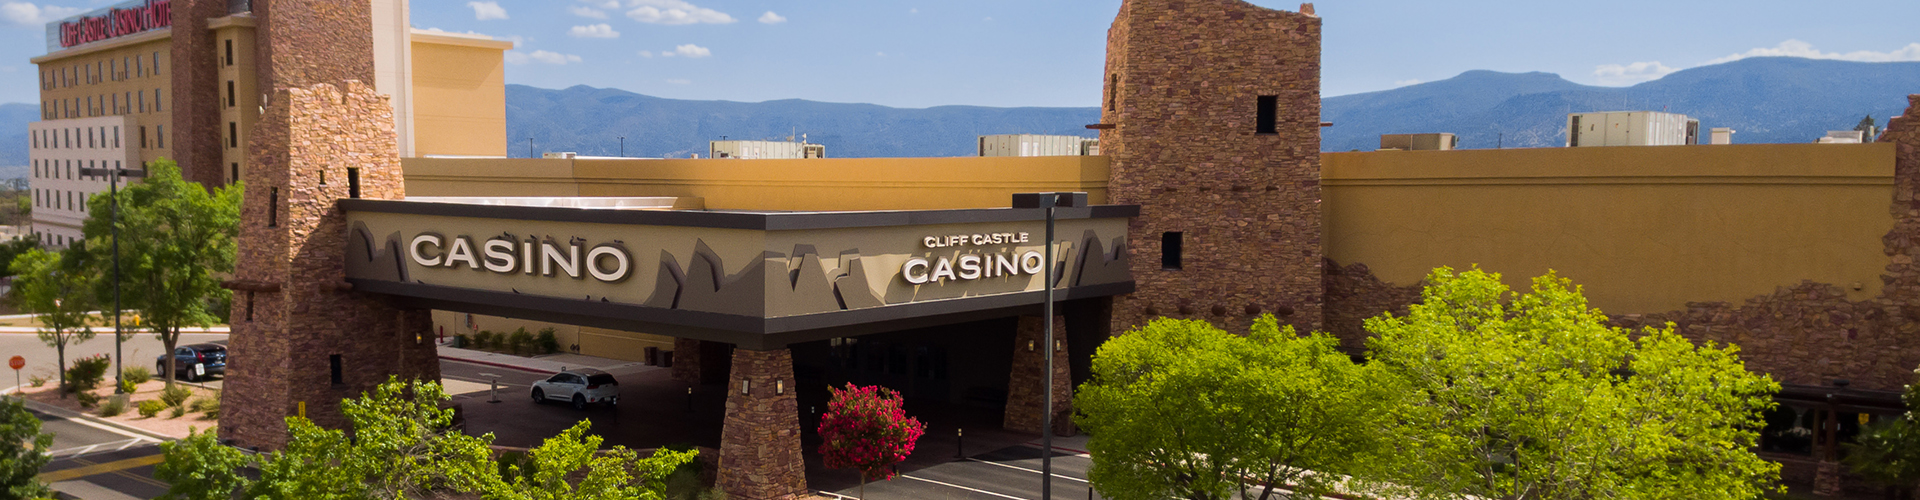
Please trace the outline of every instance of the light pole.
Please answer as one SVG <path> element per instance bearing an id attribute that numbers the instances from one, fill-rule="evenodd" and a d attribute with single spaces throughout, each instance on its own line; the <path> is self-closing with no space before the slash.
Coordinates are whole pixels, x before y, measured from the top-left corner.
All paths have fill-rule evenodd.
<path id="1" fill-rule="evenodd" d="M 624 158 L 624 136 L 619 136 L 620 145 L 619 148 L 619 156 Z"/>
<path id="2" fill-rule="evenodd" d="M 1053 399 L 1055 351 L 1054 328 L 1054 310 L 1056 278 L 1054 267 L 1054 234 L 1057 208 L 1085 208 L 1088 204 L 1087 193 L 1082 192 L 1015 193 L 1013 200 L 1014 209 L 1024 209 L 1043 208 L 1045 224 L 1043 276 L 1044 292 L 1044 353 L 1043 398 L 1041 422 L 1042 442 L 1042 500 L 1051 500 L 1051 461 L 1053 429 Z"/>
<path id="3" fill-rule="evenodd" d="M 110 179 L 110 221 L 112 244 L 114 320 L 115 355 L 115 394 L 124 394 L 122 380 L 124 373 L 122 366 L 122 340 L 120 290 L 121 275 L 119 258 L 117 204 L 117 189 L 118 179 L 122 176 L 141 178 L 146 177 L 146 171 L 117 168 L 81 168 L 82 175 L 104 175 Z"/>

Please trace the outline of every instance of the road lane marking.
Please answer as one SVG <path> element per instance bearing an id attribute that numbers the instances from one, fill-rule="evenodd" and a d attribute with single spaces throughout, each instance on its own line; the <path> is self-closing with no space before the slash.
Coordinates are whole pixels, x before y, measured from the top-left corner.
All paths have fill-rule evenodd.
<path id="1" fill-rule="evenodd" d="M 903 474 L 899 477 L 955 488 L 993 496 L 1015 500 L 1028 500 L 1022 498 L 998 493 L 969 487 L 933 480 L 921 478 Z"/>
<path id="2" fill-rule="evenodd" d="M 44 473 L 39 476 L 40 481 L 49 483 L 60 482 L 90 476 L 108 473 L 161 463 L 165 457 L 159 454 L 88 465 L 81 467 Z"/>
<path id="3" fill-rule="evenodd" d="M 1042 474 L 1041 470 L 1032 469 L 994 462 L 980 460 L 972 458 L 965 459 L 969 461 L 1029 472 L 1036 474 Z M 1058 478 L 1066 479 L 1083 483 L 1091 483 L 1086 479 L 1053 473 L 1052 476 Z"/>

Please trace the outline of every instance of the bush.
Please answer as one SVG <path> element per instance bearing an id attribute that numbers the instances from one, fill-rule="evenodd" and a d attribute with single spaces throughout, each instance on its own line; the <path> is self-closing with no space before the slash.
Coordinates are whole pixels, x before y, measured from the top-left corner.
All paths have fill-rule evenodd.
<path id="1" fill-rule="evenodd" d="M 170 407 L 179 407 L 189 399 L 192 395 L 192 391 L 182 386 L 176 386 L 163 390 L 160 396 L 160 401 Z"/>
<path id="2" fill-rule="evenodd" d="M 218 413 L 220 406 L 220 402 L 216 395 L 211 397 L 206 397 L 194 400 L 189 406 L 191 412 L 205 412 Z"/>
<path id="3" fill-rule="evenodd" d="M 460 348 L 469 348 L 472 346 L 470 338 L 465 334 L 460 334 L 456 333 L 453 347 Z"/>
<path id="4" fill-rule="evenodd" d="M 93 408 L 99 404 L 100 397 L 90 391 L 81 391 L 74 394 L 82 408 Z"/>
<path id="5" fill-rule="evenodd" d="M 99 415 L 103 417 L 111 417 L 119 415 L 125 412 L 127 407 L 127 400 L 123 397 L 116 396 L 108 398 L 105 403 L 100 406 Z"/>
<path id="6" fill-rule="evenodd" d="M 483 330 L 474 334 L 474 344 L 473 348 L 478 349 L 488 349 L 493 342 L 493 339 L 495 335 L 493 332 Z"/>
<path id="7" fill-rule="evenodd" d="M 131 394 L 137 391 L 137 384 L 131 380 L 122 378 L 119 383 L 119 392 L 126 394 Z"/>
<path id="8" fill-rule="evenodd" d="M 559 344 L 556 334 L 556 330 L 551 327 L 540 329 L 535 342 L 541 353 L 546 354 L 553 354 L 559 352 Z"/>
<path id="9" fill-rule="evenodd" d="M 525 452 L 515 451 L 510 451 L 502 454 L 498 460 L 498 468 L 502 479 L 510 483 L 517 478 L 525 478 L 532 481 L 538 472 L 538 463 Z M 518 467 L 517 473 L 513 468 Z"/>
<path id="10" fill-rule="evenodd" d="M 45 375 L 34 375 L 28 377 L 28 381 L 31 387 L 39 388 L 45 385 L 49 381 L 49 377 Z"/>
<path id="11" fill-rule="evenodd" d="M 98 388 L 104 380 L 105 375 L 112 363 L 106 355 L 98 355 L 75 360 L 68 369 L 66 378 L 69 392 L 86 392 Z"/>
<path id="12" fill-rule="evenodd" d="M 186 411 L 185 405 L 172 405 L 169 414 L 169 418 L 178 418 L 184 415 Z"/>
<path id="13" fill-rule="evenodd" d="M 137 410 L 140 415 L 147 418 L 152 418 L 158 415 L 159 412 L 168 408 L 167 404 L 158 400 L 146 400 L 140 402 L 137 406 Z"/>
<path id="14" fill-rule="evenodd" d="M 519 328 L 509 335 L 506 343 L 508 350 L 517 355 L 523 354 L 526 349 L 531 346 L 534 340 L 534 336 L 524 328 Z"/>
<path id="15" fill-rule="evenodd" d="M 140 384 L 145 383 L 153 379 L 153 374 L 150 369 L 144 366 L 133 366 L 123 370 L 121 378 L 123 380 L 130 381 L 135 384 Z"/>

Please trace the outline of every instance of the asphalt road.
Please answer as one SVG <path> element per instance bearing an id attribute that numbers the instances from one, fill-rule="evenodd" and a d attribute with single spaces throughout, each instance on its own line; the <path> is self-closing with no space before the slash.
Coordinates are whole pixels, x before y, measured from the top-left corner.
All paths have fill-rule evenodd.
<path id="1" fill-rule="evenodd" d="M 1019 445 L 972 456 L 968 458 L 907 473 L 888 481 L 869 483 L 865 488 L 866 498 L 961 499 L 966 500 L 1024 500 L 1041 498 L 1042 458 L 1040 447 Z M 1053 454 L 1052 498 L 1065 500 L 1105 498 L 1091 491 L 1086 476 L 1092 460 L 1085 455 L 1057 449 Z M 849 498 L 860 498 L 860 489 L 856 487 L 834 492 Z"/>
<path id="2" fill-rule="evenodd" d="M 55 490 L 71 497 L 108 500 L 132 498 L 151 498 L 165 492 L 166 485 L 151 478 L 153 465 L 159 462 L 160 452 L 157 439 L 51 413 L 30 410 L 42 423 L 42 432 L 54 434 L 54 441 L 48 452 L 53 458 L 42 470 L 42 479 L 50 483 Z"/>
<path id="3" fill-rule="evenodd" d="M 26 379 L 37 374 L 46 376 L 51 380 L 57 380 L 57 351 L 39 340 L 34 333 L 0 333 L 0 358 L 9 358 L 14 355 L 24 356 L 28 365 L 19 372 L 21 383 L 26 384 Z M 123 342 L 122 353 L 124 366 L 144 366 L 151 370 L 156 365 L 156 357 L 165 351 L 163 344 L 153 335 L 148 333 L 137 333 Z M 115 348 L 110 329 L 106 332 L 80 344 L 70 344 L 66 350 L 66 357 L 69 361 L 89 356 L 104 354 L 111 357 Z M 228 334 L 182 334 L 179 345 L 209 342 L 226 342 Z M 13 373 L 0 373 L 0 388 L 14 387 Z M 218 380 L 211 380 L 206 385 L 216 388 L 220 386 Z"/>

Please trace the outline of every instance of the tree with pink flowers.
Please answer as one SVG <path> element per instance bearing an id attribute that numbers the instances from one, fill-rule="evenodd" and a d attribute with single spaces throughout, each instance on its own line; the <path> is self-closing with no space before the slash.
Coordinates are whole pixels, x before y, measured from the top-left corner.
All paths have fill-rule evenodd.
<path id="1" fill-rule="evenodd" d="M 895 474 L 892 466 L 905 460 L 912 452 L 918 439 L 924 434 L 924 424 L 906 415 L 902 407 L 902 399 L 898 392 L 878 386 L 858 386 L 850 383 L 843 389 L 828 387 L 833 396 L 817 430 L 823 441 L 819 450 L 828 468 L 854 468 L 861 472 L 862 497 L 866 480 L 890 480 Z"/>

